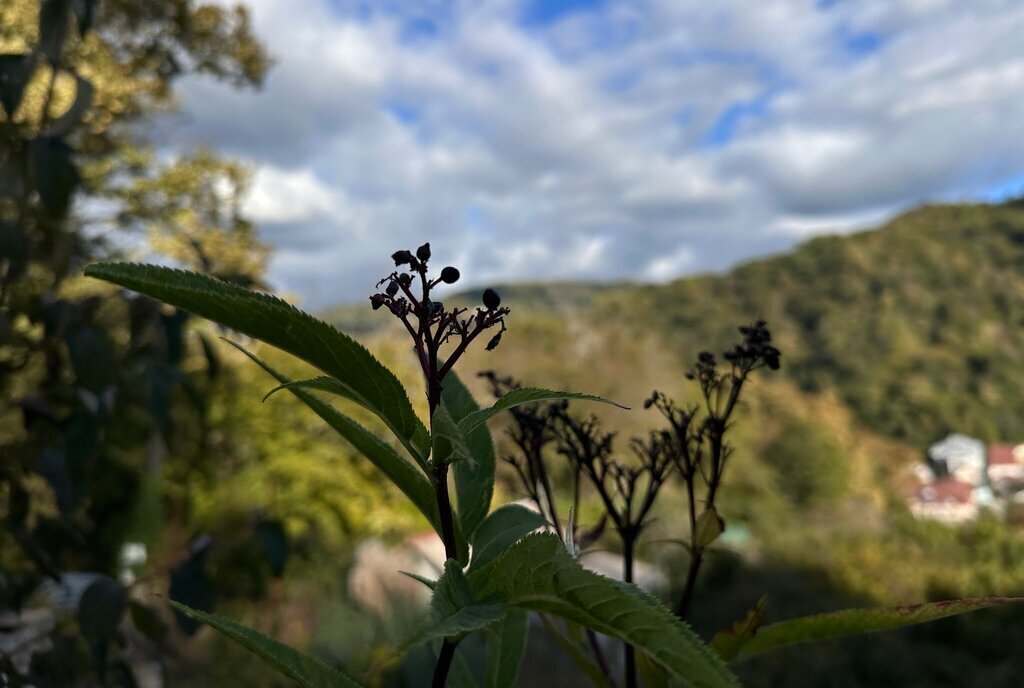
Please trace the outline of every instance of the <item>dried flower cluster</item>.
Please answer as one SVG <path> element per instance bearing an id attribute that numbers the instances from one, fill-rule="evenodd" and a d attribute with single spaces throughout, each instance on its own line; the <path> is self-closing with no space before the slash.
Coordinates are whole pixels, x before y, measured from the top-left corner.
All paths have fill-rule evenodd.
<path id="1" fill-rule="evenodd" d="M 442 301 L 432 299 L 431 291 L 439 284 L 454 284 L 461 276 L 458 269 L 448 266 L 442 269 L 439 276 L 433 279 L 428 276 L 428 266 L 431 256 L 430 243 L 424 243 L 414 253 L 408 250 L 397 251 L 391 256 L 398 269 L 378 282 L 378 288 L 383 287 L 383 291 L 372 295 L 369 299 L 374 310 L 386 308 L 401 321 L 412 338 L 424 373 L 428 380 L 438 385 L 452 368 L 471 343 L 485 331 L 498 327 L 485 348 L 492 351 L 499 343 L 506 328 L 504 319 L 510 309 L 501 306 L 500 296 L 492 289 L 486 289 L 482 296 L 483 307 L 446 309 Z M 440 348 L 450 343 L 454 346 L 443 364 L 437 366 L 437 356 Z"/>

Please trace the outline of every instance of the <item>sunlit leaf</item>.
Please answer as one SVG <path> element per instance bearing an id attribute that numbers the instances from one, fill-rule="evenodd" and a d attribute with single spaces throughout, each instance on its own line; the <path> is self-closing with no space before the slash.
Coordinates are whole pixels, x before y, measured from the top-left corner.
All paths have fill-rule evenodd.
<path id="1" fill-rule="evenodd" d="M 480 573 L 471 573 L 469 578 L 473 591 L 483 599 L 497 598 L 512 607 L 554 614 L 630 644 L 666 669 L 674 678 L 700 688 L 739 686 L 738 681 L 722 661 L 700 639 L 696 634 L 661 603 L 635 586 L 618 582 L 585 569 L 567 553 L 560 541 L 553 534 L 533 534 L 516 543 L 492 566 Z"/>
<path id="2" fill-rule="evenodd" d="M 241 346 L 228 341 L 282 384 L 282 389 L 287 389 L 315 412 L 358 451 L 386 475 L 410 500 L 423 514 L 439 534 L 441 529 L 436 500 L 433 488 L 425 474 L 403 457 L 394 449 L 356 422 L 301 386 L 293 385 L 290 379 Z"/>
<path id="3" fill-rule="evenodd" d="M 308 362 L 337 380 L 349 390 L 349 397 L 380 417 L 413 456 L 425 457 L 429 446 L 428 432 L 414 412 L 406 392 L 397 378 L 359 343 L 328 324 L 271 295 L 256 292 L 204 275 L 158 266 L 123 263 L 106 263 L 87 266 L 86 274 L 151 296 L 271 344 Z"/>
<path id="4" fill-rule="evenodd" d="M 1024 598 L 985 597 L 887 607 L 850 609 L 787 620 L 763 627 L 735 652 L 734 661 L 741 661 L 768 650 L 797 643 L 896 629 L 982 609 L 1024 603 Z"/>
<path id="5" fill-rule="evenodd" d="M 173 601 L 172 606 L 183 614 L 207 624 L 259 657 L 281 673 L 295 681 L 304 688 L 358 688 L 359 684 L 339 670 L 330 667 L 318 660 L 302 653 L 291 647 L 243 625 L 220 616 L 196 610 Z"/>

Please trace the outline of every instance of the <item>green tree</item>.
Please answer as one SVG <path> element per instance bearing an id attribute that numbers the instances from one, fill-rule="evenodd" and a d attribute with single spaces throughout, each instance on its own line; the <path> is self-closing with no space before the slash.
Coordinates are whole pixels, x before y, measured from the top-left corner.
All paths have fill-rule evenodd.
<path id="1" fill-rule="evenodd" d="M 80 279 L 81 266 L 93 259 L 123 255 L 127 246 L 140 246 L 129 230 L 144 227 L 150 240 L 147 254 L 161 253 L 178 262 L 247 284 L 259 283 L 267 253 L 238 211 L 238 198 L 245 185 L 245 169 L 203 151 L 158 165 L 139 124 L 173 105 L 175 81 L 186 74 L 204 73 L 236 86 L 258 86 L 270 61 L 251 32 L 247 12 L 184 0 L 154 3 L 137 0 L 11 0 L 0 5 L 0 457 L 0 609 L 15 605 L 45 577 L 57 578 L 65 570 L 114 571 L 117 552 L 132 526 L 132 518 L 160 501 L 158 483 L 168 457 L 182 455 L 176 424 L 203 428 L 203 378 L 189 374 L 189 352 L 197 350 L 185 327 L 187 314 L 107 289 L 95 290 Z M 86 599 L 111 612 L 105 623 L 82 625 L 101 676 L 105 671 L 113 624 L 127 603 L 121 589 L 107 578 Z"/>

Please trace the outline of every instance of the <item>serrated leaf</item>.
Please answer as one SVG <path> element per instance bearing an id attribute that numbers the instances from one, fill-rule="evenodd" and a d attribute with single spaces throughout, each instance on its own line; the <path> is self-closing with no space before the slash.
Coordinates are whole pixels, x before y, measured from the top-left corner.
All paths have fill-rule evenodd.
<path id="1" fill-rule="evenodd" d="M 424 474 L 391 447 L 353 420 L 300 386 L 292 385 L 290 379 L 238 344 L 225 340 L 244 354 L 282 384 L 282 388 L 290 391 L 324 420 L 352 446 L 386 475 L 421 512 L 440 534 L 441 528 L 436 499 L 432 485 Z"/>
<path id="2" fill-rule="evenodd" d="M 487 641 L 487 659 L 485 673 L 484 688 L 514 688 L 519 672 L 519 668 L 526 648 L 529 628 L 527 610 L 508 610 L 503 618 L 486 629 Z"/>
<path id="3" fill-rule="evenodd" d="M 731 661 L 748 642 L 754 637 L 761 625 L 765 606 L 767 601 L 767 596 L 762 596 L 755 605 L 738 620 L 728 628 L 715 634 L 711 643 L 711 648 L 726 661 Z"/>
<path id="4" fill-rule="evenodd" d="M 987 608 L 1024 603 L 1024 597 L 985 597 L 887 607 L 851 609 L 792 619 L 765 626 L 738 650 L 733 661 L 740 661 L 769 650 L 797 643 L 896 629 Z"/>
<path id="5" fill-rule="evenodd" d="M 594 395 L 574 392 L 556 391 L 539 388 L 518 388 L 511 391 L 499 399 L 490 407 L 471 413 L 459 422 L 460 429 L 467 434 L 473 431 L 476 427 L 502 412 L 521 405 L 529 403 L 567 399 L 594 401 L 609 404 L 624 409 L 629 408 L 616 402 Z"/>
<path id="6" fill-rule="evenodd" d="M 146 294 L 214 321 L 279 348 L 306 361 L 339 381 L 348 388 L 351 398 L 381 418 L 411 454 L 421 460 L 426 456 L 430 440 L 426 429 L 415 413 L 404 389 L 398 379 L 360 344 L 330 325 L 269 294 L 255 292 L 205 275 L 158 266 L 123 263 L 102 263 L 87 266 L 85 274 Z"/>
<path id="7" fill-rule="evenodd" d="M 458 637 L 470 632 L 480 630 L 492 624 L 503 616 L 506 610 L 505 604 L 499 600 L 480 600 L 475 598 L 466 577 L 458 563 L 449 559 L 445 564 L 444 572 L 435 585 L 434 593 L 431 599 L 429 620 L 403 646 L 409 648 L 421 644 L 450 637 Z"/>
<path id="8" fill-rule="evenodd" d="M 473 539 L 473 550 L 470 571 L 477 571 L 492 563 L 506 550 L 517 541 L 531 532 L 545 525 L 546 521 L 543 516 L 522 506 L 513 504 L 501 507 L 489 515 L 480 525 Z"/>
<path id="9" fill-rule="evenodd" d="M 318 660 L 246 626 L 217 615 L 198 611 L 176 602 L 170 602 L 175 609 L 186 615 L 209 625 L 262 659 L 281 673 L 295 681 L 304 688 L 358 688 L 359 684 L 341 671 L 330 667 Z"/>
<path id="10" fill-rule="evenodd" d="M 700 639 L 696 634 L 660 602 L 634 585 L 617 582 L 585 569 L 567 553 L 563 545 L 553 534 L 532 534 L 512 546 L 493 567 L 489 567 L 482 573 L 471 573 L 469 579 L 473 590 L 481 597 L 494 596 L 512 607 L 554 614 L 630 644 L 666 669 L 673 677 L 699 688 L 713 688 L 739 685 L 738 681 L 723 662 Z"/>
<path id="11" fill-rule="evenodd" d="M 465 441 L 473 460 L 456 463 L 454 469 L 458 516 L 464 533 L 471 535 L 487 515 L 493 496 L 496 464 L 493 440 L 485 423 L 465 435 Z M 468 390 L 453 371 L 445 377 L 442 397 L 455 423 L 480 409 Z"/>

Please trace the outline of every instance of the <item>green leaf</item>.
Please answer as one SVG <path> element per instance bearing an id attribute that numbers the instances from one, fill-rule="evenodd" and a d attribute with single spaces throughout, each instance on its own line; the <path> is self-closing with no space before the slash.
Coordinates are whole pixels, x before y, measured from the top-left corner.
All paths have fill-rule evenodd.
<path id="1" fill-rule="evenodd" d="M 434 465 L 441 463 L 453 463 L 461 461 L 473 461 L 465 436 L 453 419 L 443 399 L 435 410 L 431 421 L 432 442 L 432 453 L 431 460 Z"/>
<path id="2" fill-rule="evenodd" d="M 708 546 L 718 539 L 725 529 L 725 522 L 719 515 L 713 505 L 709 506 L 700 515 L 697 519 L 694 536 L 694 542 L 697 548 L 703 549 Z"/>
<path id="3" fill-rule="evenodd" d="M 69 0 L 42 0 L 40 5 L 39 22 L 39 47 L 42 53 L 55 65 L 59 63 L 70 22 L 70 11 Z"/>
<path id="4" fill-rule="evenodd" d="M 547 533 L 530 535 L 512 546 L 493 567 L 469 575 L 472 588 L 482 597 L 494 596 L 512 607 L 553 614 L 629 643 L 666 669 L 671 676 L 699 688 L 713 688 L 739 685 L 738 681 L 725 665 L 690 628 L 680 621 L 661 603 L 635 586 L 615 581 L 585 569 L 567 553 L 557 537 Z"/>
<path id="5" fill-rule="evenodd" d="M 284 675 L 292 679 L 304 688 L 358 688 L 359 684 L 341 671 L 330 667 L 318 660 L 302 653 L 287 645 L 266 636 L 252 629 L 218 615 L 202 612 L 172 601 L 171 605 L 182 613 L 207 624 L 261 658 Z"/>
<path id="6" fill-rule="evenodd" d="M 710 647 L 726 661 L 731 661 L 748 642 L 754 637 L 761 625 L 765 606 L 767 601 L 767 596 L 762 596 L 752 609 L 728 628 L 715 634 Z"/>
<path id="7" fill-rule="evenodd" d="M 459 422 L 460 429 L 467 434 L 497 414 L 523 404 L 564 399 L 571 399 L 595 401 L 613 405 L 623 409 L 629 408 L 599 396 L 575 392 L 555 391 L 539 388 L 519 388 L 511 391 L 499 399 L 490 407 L 471 413 Z"/>
<path id="8" fill-rule="evenodd" d="M 76 86 L 75 98 L 70 108 L 46 128 L 44 135 L 55 137 L 65 136 L 71 132 L 73 128 L 81 122 L 82 117 L 91 105 L 94 91 L 92 84 L 87 80 L 75 74 Z"/>
<path id="9" fill-rule="evenodd" d="M 360 344 L 331 326 L 271 295 L 255 292 L 205 275 L 158 266 L 123 263 L 102 263 L 87 266 L 85 274 L 146 294 L 271 344 L 306 361 L 339 381 L 348 389 L 350 398 L 379 416 L 414 457 L 425 458 L 430 440 L 426 429 L 416 415 L 405 391 L 398 379 Z"/>
<path id="10" fill-rule="evenodd" d="M 494 446 L 490 431 L 484 423 L 465 435 L 465 441 L 473 460 L 455 463 L 454 470 L 458 515 L 463 531 L 470 536 L 487 515 L 493 496 L 496 465 Z M 468 390 L 453 371 L 445 377 L 442 397 L 455 423 L 480 409 Z"/>
<path id="11" fill-rule="evenodd" d="M 290 391 L 323 419 L 350 444 L 388 477 L 425 516 L 439 534 L 441 529 L 434 489 L 429 480 L 419 469 L 404 458 L 394 449 L 350 418 L 302 387 L 294 385 L 290 379 L 238 344 L 225 340 L 247 356 L 282 384 L 282 388 Z"/>
<path id="12" fill-rule="evenodd" d="M 446 688 L 478 688 L 478 684 L 469 665 L 469 664 L 462 652 L 457 649 L 454 656 L 450 671 L 447 678 L 446 684 Z"/>
<path id="13" fill-rule="evenodd" d="M 35 188 L 39 194 L 45 208 L 51 217 L 61 217 L 65 215 L 70 204 L 72 193 L 79 180 L 78 173 L 72 160 L 72 149 L 60 139 L 46 136 L 38 136 L 29 143 L 32 177 Z"/>
<path id="14" fill-rule="evenodd" d="M 436 583 L 430 606 L 430 614 L 427 623 L 417 631 L 411 639 L 404 644 L 405 649 L 421 644 L 450 637 L 460 637 L 467 633 L 485 628 L 501 618 L 506 610 L 505 604 L 497 600 L 480 600 L 474 597 L 468 581 L 460 566 L 453 560 L 448 560 L 445 564 L 444 572 Z"/>
<path id="15" fill-rule="evenodd" d="M 503 618 L 486 629 L 488 651 L 484 684 L 484 688 L 514 688 L 521 663 L 526 648 L 529 627 L 527 610 L 508 610 Z"/>
<path id="16" fill-rule="evenodd" d="M 470 571 L 477 571 L 492 563 L 514 543 L 531 532 L 545 525 L 546 521 L 543 516 L 522 506 L 513 504 L 502 507 L 490 514 L 480 525 L 473 539 L 473 550 Z"/>
<path id="17" fill-rule="evenodd" d="M 579 669 L 584 672 L 596 688 L 615 688 L 605 675 L 600 666 L 585 653 L 580 644 L 559 630 L 546 614 L 539 614 L 542 622 L 549 633 L 556 642 L 573 660 Z M 580 625 L 570 622 L 565 622 L 572 630 L 579 629 Z M 641 652 L 639 656 L 646 656 Z"/>
<path id="18" fill-rule="evenodd" d="M 411 572 L 400 570 L 398 572 L 422 584 L 432 591 L 436 588 L 437 581 L 421 575 Z"/>
<path id="19" fill-rule="evenodd" d="M 0 58 L 0 101 L 7 115 L 8 121 L 12 118 L 20 103 L 25 89 L 36 67 L 36 62 L 31 54 L 2 54 Z"/>
<path id="20" fill-rule="evenodd" d="M 278 385 L 266 393 L 263 398 L 264 402 L 277 392 L 288 389 L 296 388 L 331 393 L 351 400 L 355 400 L 346 386 L 335 378 L 328 376 L 319 376 L 317 377 L 291 381 L 287 383 Z"/>
<path id="21" fill-rule="evenodd" d="M 1024 603 L 1024 597 L 985 597 L 887 607 L 850 609 L 787 620 L 766 626 L 759 631 L 735 653 L 734 661 L 741 661 L 765 651 L 797 643 L 895 629 L 987 608 Z"/>

